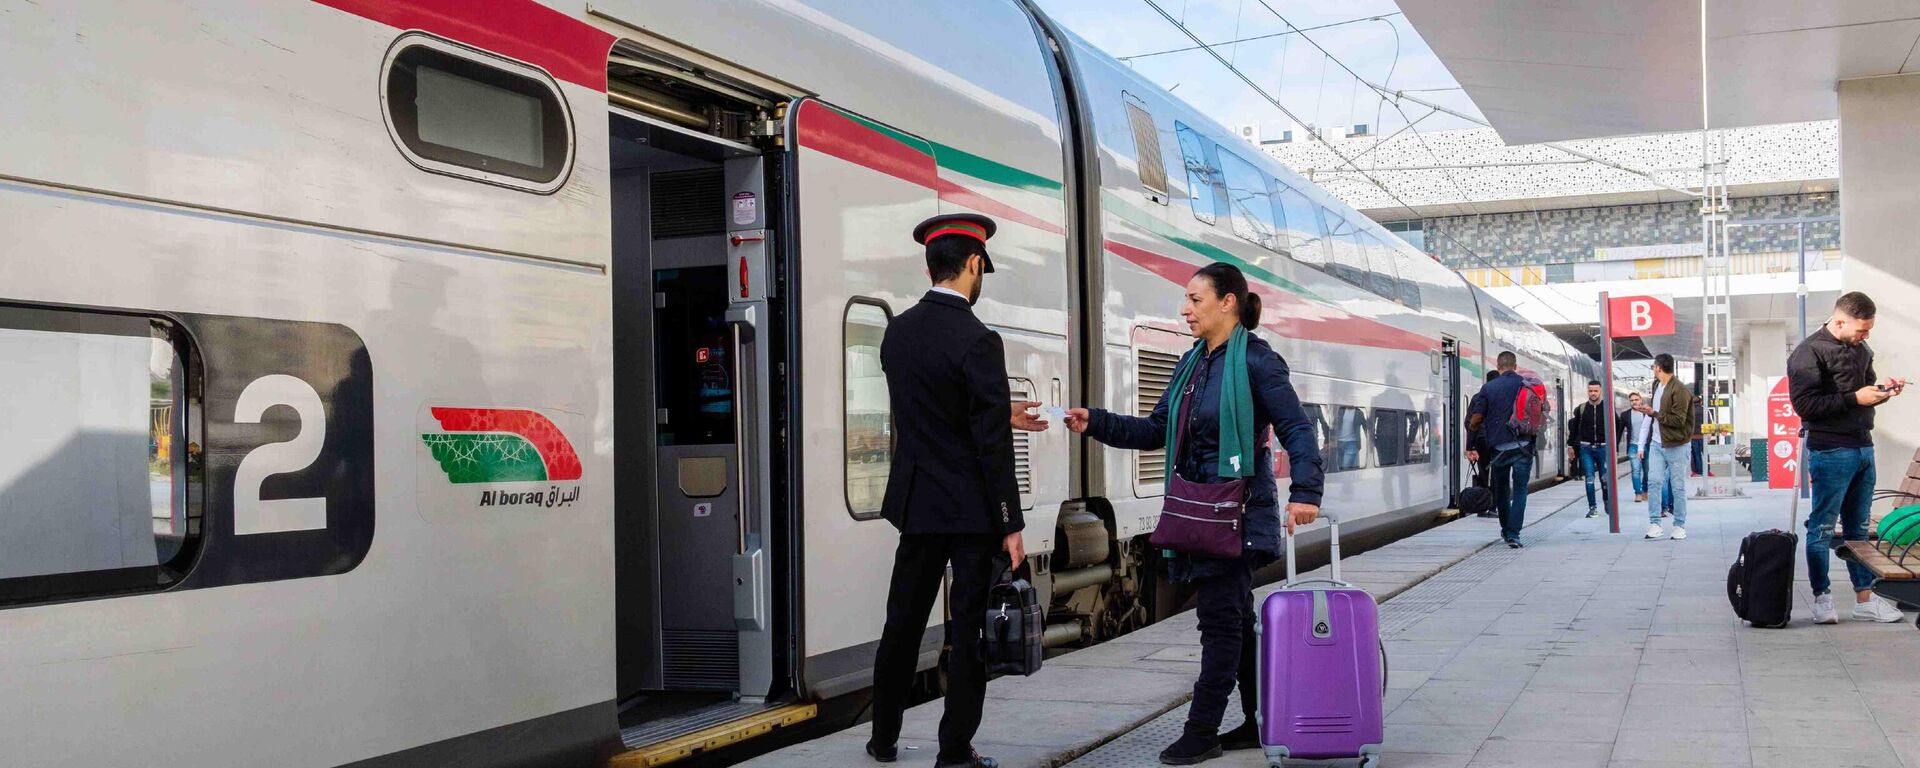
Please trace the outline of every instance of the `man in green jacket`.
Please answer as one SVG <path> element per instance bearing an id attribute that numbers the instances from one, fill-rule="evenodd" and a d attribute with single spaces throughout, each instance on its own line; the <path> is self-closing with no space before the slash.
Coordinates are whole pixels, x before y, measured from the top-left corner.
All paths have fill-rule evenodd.
<path id="1" fill-rule="evenodd" d="M 1675 362 L 1671 355 L 1662 353 L 1654 359 L 1655 388 L 1651 400 L 1636 407 L 1638 411 L 1653 418 L 1658 427 L 1657 439 L 1651 440 L 1647 458 L 1649 527 L 1644 537 L 1650 540 L 1661 538 L 1664 532 L 1660 523 L 1663 495 L 1671 501 L 1673 524 L 1670 536 L 1674 540 L 1686 539 L 1686 483 L 1689 473 L 1691 440 L 1694 433 L 1692 392 L 1674 376 Z"/>

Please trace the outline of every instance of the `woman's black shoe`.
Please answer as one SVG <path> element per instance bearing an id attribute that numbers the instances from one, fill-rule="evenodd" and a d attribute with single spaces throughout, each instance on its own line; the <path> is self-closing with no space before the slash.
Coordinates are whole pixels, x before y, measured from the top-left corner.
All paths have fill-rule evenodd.
<path id="1" fill-rule="evenodd" d="M 1220 739 L 1215 729 L 1187 726 L 1180 738 L 1159 754 L 1160 763 L 1167 765 L 1194 765 L 1223 755 Z"/>
<path id="2" fill-rule="evenodd" d="M 870 742 L 865 745 L 866 751 L 875 761 L 883 763 L 891 763 L 896 761 L 898 754 L 897 745 L 878 746 Z"/>
<path id="3" fill-rule="evenodd" d="M 1260 747 L 1257 729 L 1254 719 L 1250 718 L 1245 723 L 1219 735 L 1219 742 L 1223 750 L 1230 751 L 1253 749 Z"/>

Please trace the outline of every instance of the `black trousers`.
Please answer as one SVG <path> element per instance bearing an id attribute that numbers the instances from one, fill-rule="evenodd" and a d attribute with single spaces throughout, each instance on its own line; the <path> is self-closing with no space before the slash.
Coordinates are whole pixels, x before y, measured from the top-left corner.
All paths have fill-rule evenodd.
<path id="1" fill-rule="evenodd" d="M 1187 725 L 1194 728 L 1219 729 L 1229 698 L 1237 683 L 1241 692 L 1241 707 L 1249 722 L 1253 721 L 1257 705 L 1256 666 L 1257 641 L 1254 631 L 1255 608 L 1253 603 L 1251 562 L 1243 558 L 1223 574 L 1195 580 L 1197 605 L 1196 613 L 1202 644 L 1201 671 L 1194 687 L 1194 694 Z"/>
<path id="2" fill-rule="evenodd" d="M 953 577 L 948 599 L 951 617 L 946 625 L 946 642 L 949 648 L 945 710 L 939 729 L 939 762 L 960 762 L 972 757 L 971 741 L 981 721 L 986 679 L 981 644 L 988 592 L 995 578 L 1003 537 L 996 535 L 907 534 L 900 537 L 890 584 L 886 619 L 875 660 L 872 732 L 872 743 L 889 746 L 897 741 L 923 635 L 948 564 L 952 563 Z"/>

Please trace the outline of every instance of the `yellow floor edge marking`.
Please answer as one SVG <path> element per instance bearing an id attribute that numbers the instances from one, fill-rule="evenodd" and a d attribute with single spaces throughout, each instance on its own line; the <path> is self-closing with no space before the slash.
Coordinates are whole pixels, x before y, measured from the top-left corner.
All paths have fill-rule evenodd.
<path id="1" fill-rule="evenodd" d="M 606 764 L 608 768 L 649 768 L 674 762 L 701 752 L 713 750 L 763 735 L 775 729 L 810 720 L 817 715 L 817 704 L 807 703 L 782 706 L 614 756 Z"/>

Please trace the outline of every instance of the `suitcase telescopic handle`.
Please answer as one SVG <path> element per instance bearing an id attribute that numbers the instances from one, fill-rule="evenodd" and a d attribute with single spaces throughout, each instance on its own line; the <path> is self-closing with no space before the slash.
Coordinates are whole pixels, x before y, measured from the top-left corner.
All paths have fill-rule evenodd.
<path id="1" fill-rule="evenodd" d="M 1319 517 L 1328 521 L 1330 526 L 1330 559 L 1331 579 L 1314 579 L 1308 581 L 1329 581 L 1336 584 L 1345 584 L 1340 578 L 1339 519 L 1337 513 L 1329 512 L 1323 509 Z M 1285 544 L 1286 568 L 1286 581 L 1284 585 L 1289 587 L 1301 582 L 1298 576 L 1295 537 L 1283 518 L 1281 528 Z M 1282 516 L 1286 515 L 1283 507 Z"/>

